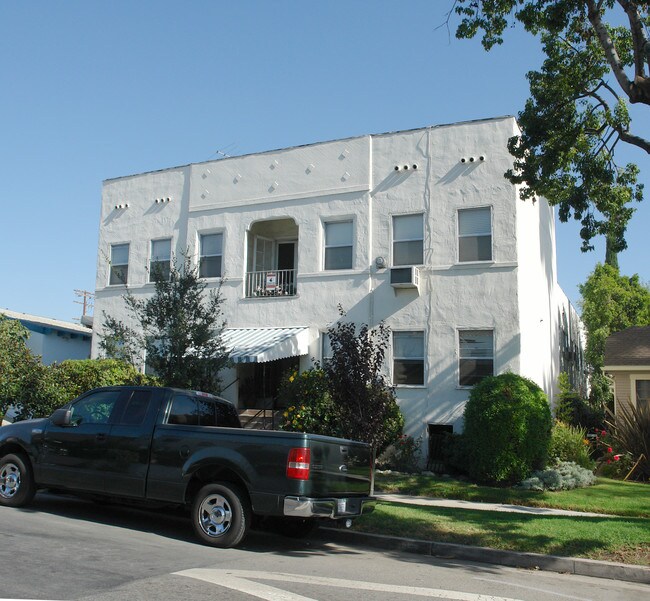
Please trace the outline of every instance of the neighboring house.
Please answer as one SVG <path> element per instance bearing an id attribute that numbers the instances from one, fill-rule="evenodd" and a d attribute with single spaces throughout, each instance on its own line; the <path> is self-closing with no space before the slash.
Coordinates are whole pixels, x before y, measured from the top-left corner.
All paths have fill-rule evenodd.
<path id="1" fill-rule="evenodd" d="M 44 365 L 61 362 L 67 359 L 89 359 L 91 352 L 91 345 L 92 329 L 83 325 L 1 309 L 0 314 L 10 319 L 18 320 L 29 332 L 27 343 L 28 348 L 36 355 L 40 355 Z"/>
<path id="2" fill-rule="evenodd" d="M 327 326 L 338 319 L 337 304 L 347 311 L 347 320 L 375 325 L 384 320 L 393 332 L 386 367 L 406 419 L 408 433 L 415 436 L 462 428 L 463 407 L 473 386 L 484 376 L 511 371 L 534 379 L 552 398 L 561 368 L 581 381 L 584 377 L 579 319 L 557 282 L 554 212 L 544 199 L 523 202 L 503 174 L 513 164 L 505 143 L 520 131 L 513 117 L 492 119 L 331 141 L 190 165 L 104 181 L 103 187 L 95 304 L 96 314 L 108 314 L 130 323 L 123 299 L 126 284 L 137 298 L 154 293 L 149 273 L 154 265 L 168 266 L 171 258 L 188 252 L 211 288 L 221 285 L 228 328 L 225 338 L 236 366 L 224 375 L 225 395 L 241 408 L 260 407 L 275 395 L 280 377 L 289 369 L 304 369 L 328 355 Z M 98 335 L 93 341 L 93 357 L 98 355 Z M 95 334 L 101 333 L 101 323 L 95 322 Z"/>
<path id="3" fill-rule="evenodd" d="M 605 345 L 604 371 L 613 382 L 615 402 L 615 411 L 622 403 L 637 406 L 650 403 L 650 326 L 629 328 L 611 335 L 607 339 Z"/>

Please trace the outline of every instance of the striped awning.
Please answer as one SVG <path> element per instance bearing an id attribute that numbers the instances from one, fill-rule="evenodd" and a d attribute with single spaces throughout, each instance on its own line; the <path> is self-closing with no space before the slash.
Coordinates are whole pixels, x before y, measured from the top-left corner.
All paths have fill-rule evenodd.
<path id="1" fill-rule="evenodd" d="M 290 357 L 306 355 L 309 353 L 309 344 L 316 338 L 311 333 L 309 327 L 294 327 L 290 328 L 226 328 L 221 337 L 230 355 L 230 359 L 235 363 L 262 363 Z"/>

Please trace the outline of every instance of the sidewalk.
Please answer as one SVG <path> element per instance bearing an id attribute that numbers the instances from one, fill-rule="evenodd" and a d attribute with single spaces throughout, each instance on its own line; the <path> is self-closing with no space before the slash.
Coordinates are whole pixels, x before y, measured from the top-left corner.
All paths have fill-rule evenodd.
<path id="1" fill-rule="evenodd" d="M 624 564 L 596 560 L 529 553 L 523 553 L 480 547 L 373 534 L 324 527 L 328 539 L 350 544 L 361 544 L 377 548 L 466 561 L 485 563 L 528 569 L 536 569 L 594 577 L 605 578 L 644 584 L 650 584 L 650 567 Z M 499 504 L 392 494 L 376 493 L 376 498 L 381 501 L 427 506 L 448 507 L 475 510 L 522 513 L 543 516 L 559 515 L 570 516 L 618 518 L 606 514 Z"/>

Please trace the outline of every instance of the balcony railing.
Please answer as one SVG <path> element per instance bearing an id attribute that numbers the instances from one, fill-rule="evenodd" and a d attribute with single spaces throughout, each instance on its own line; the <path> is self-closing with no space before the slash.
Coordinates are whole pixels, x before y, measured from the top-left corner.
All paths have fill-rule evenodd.
<path id="1" fill-rule="evenodd" d="M 247 272 L 246 277 L 246 298 L 265 297 L 296 296 L 296 269 L 290 270 L 274 270 Z"/>

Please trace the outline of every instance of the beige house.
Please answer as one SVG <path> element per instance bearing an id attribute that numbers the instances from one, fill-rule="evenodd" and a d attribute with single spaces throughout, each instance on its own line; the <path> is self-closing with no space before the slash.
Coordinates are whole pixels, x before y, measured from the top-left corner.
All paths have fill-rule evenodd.
<path id="1" fill-rule="evenodd" d="M 650 326 L 644 327 L 633 327 L 613 334 L 606 340 L 605 349 L 605 360 L 604 371 L 613 381 L 616 409 L 622 403 L 631 404 L 637 406 L 650 403 Z"/>

